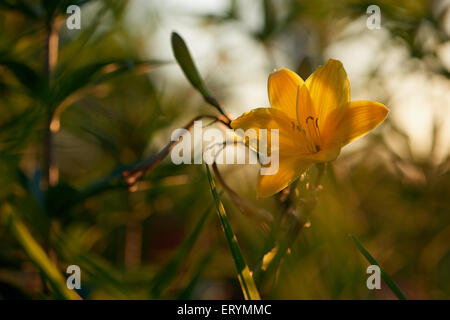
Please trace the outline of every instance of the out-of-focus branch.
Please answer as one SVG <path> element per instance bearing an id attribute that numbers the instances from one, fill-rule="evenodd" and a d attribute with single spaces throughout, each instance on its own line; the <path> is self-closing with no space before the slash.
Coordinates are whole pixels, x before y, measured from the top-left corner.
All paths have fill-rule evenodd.
<path id="1" fill-rule="evenodd" d="M 47 105 L 47 113 L 45 127 L 44 145 L 43 164 L 43 175 L 42 186 L 45 190 L 50 186 L 58 184 L 59 174 L 57 166 L 54 162 L 53 151 L 53 131 L 51 130 L 52 118 L 52 109 L 50 105 Z M 48 22 L 46 30 L 46 37 L 44 61 L 48 88 L 50 88 L 53 76 L 53 72 L 57 63 L 58 57 L 59 35 L 59 30 L 63 20 L 55 19 Z"/>
<path id="2" fill-rule="evenodd" d="M 179 136 L 178 140 L 171 141 L 159 152 L 155 155 L 146 160 L 140 165 L 136 168 L 122 172 L 122 176 L 130 188 L 145 175 L 144 174 L 150 171 L 161 163 L 161 162 L 169 153 L 176 144 L 181 141 L 183 136 Z M 214 123 L 220 123 L 224 125 L 229 128 L 229 123 L 227 120 L 220 116 L 219 117 L 210 115 L 201 115 L 196 117 L 183 127 L 186 130 L 190 130 L 193 126 L 195 121 L 202 119 L 212 119 Z"/>

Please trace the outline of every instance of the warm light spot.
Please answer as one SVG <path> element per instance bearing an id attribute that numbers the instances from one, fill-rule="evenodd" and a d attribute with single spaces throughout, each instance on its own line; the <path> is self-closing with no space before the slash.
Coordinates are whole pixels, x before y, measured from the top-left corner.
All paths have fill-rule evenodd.
<path id="1" fill-rule="evenodd" d="M 59 131 L 60 127 L 60 122 L 59 118 L 53 118 L 50 124 L 50 129 L 52 133 L 55 133 Z"/>
<path id="2" fill-rule="evenodd" d="M 49 183 L 52 187 L 53 186 L 57 184 L 58 184 L 59 178 L 59 170 L 57 166 L 55 165 L 51 165 L 49 169 Z"/>

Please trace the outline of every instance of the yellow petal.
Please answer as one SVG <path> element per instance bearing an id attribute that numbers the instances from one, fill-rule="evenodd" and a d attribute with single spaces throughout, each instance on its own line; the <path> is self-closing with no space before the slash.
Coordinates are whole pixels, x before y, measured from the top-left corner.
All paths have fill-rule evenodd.
<path id="1" fill-rule="evenodd" d="M 298 87 L 297 106 L 297 118 L 300 124 L 304 127 L 306 126 L 306 119 L 309 117 L 315 118 L 316 116 L 314 105 L 308 89 L 306 86 L 307 85 L 303 85 Z"/>
<path id="2" fill-rule="evenodd" d="M 316 114 L 318 118 L 319 126 L 323 125 L 326 117 L 329 113 L 338 108 L 344 107 L 350 100 L 350 83 L 345 70 L 341 62 L 340 61 L 329 59 L 325 65 L 318 68 L 305 82 L 316 109 Z"/>
<path id="3" fill-rule="evenodd" d="M 269 100 L 272 108 L 275 108 L 283 111 L 286 115 L 292 119 L 297 119 L 296 105 L 297 89 L 298 86 L 302 86 L 304 82 L 301 77 L 294 72 L 290 70 L 284 68 L 272 73 L 269 77 L 268 82 L 268 90 Z"/>
<path id="4" fill-rule="evenodd" d="M 300 160 L 296 157 L 292 157 L 284 158 L 280 157 L 278 172 L 273 175 L 259 175 L 258 184 L 258 197 L 262 198 L 270 196 L 282 190 L 288 186 L 293 180 L 297 179 L 300 175 L 311 167 L 312 162 Z"/>
<path id="5" fill-rule="evenodd" d="M 349 103 L 347 108 L 344 108 L 342 112 L 336 111 L 334 112 L 327 118 L 323 134 L 323 138 L 325 141 L 326 148 L 332 145 L 338 145 L 343 146 L 356 139 L 368 133 L 384 121 L 388 114 L 389 110 L 381 103 L 370 101 L 354 101 Z"/>
<path id="6" fill-rule="evenodd" d="M 280 156 L 291 156 L 296 155 L 309 154 L 310 152 L 307 147 L 307 142 L 297 129 L 297 124 L 296 120 L 290 118 L 283 112 L 277 109 L 271 108 L 256 108 L 244 114 L 231 122 L 231 127 L 234 129 L 242 129 L 247 132 L 248 129 L 254 129 L 254 133 L 249 132 L 248 134 L 250 141 L 255 141 L 259 135 L 259 129 L 267 129 L 268 145 L 268 150 L 273 147 L 270 144 L 271 138 L 271 134 L 270 130 L 274 129 L 278 129 L 279 141 L 279 149 L 278 149 Z M 254 144 L 250 147 L 255 148 Z"/>

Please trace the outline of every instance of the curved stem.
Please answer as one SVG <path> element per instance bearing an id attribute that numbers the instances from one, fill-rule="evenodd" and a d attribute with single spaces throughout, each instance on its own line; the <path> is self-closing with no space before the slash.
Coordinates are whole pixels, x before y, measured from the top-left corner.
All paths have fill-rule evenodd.
<path id="1" fill-rule="evenodd" d="M 160 164 L 162 161 L 169 153 L 176 144 L 181 141 L 182 135 L 177 140 L 168 142 L 165 147 L 159 152 L 155 155 L 149 158 L 136 168 L 131 170 L 123 171 L 122 175 L 129 187 L 133 186 L 137 182 L 144 176 L 144 174 L 150 171 Z M 212 119 L 214 123 L 220 123 L 224 125 L 229 128 L 229 123 L 222 119 L 218 117 L 210 115 L 201 115 L 196 117 L 183 127 L 186 130 L 190 130 L 193 126 L 195 121 L 202 119 Z"/>

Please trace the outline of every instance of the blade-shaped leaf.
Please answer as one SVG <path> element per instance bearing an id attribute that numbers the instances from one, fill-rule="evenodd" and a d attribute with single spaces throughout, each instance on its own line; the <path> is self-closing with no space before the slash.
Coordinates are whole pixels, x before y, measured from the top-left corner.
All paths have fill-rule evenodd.
<path id="1" fill-rule="evenodd" d="M 128 71 L 135 70 L 138 68 L 151 68 L 162 65 L 168 62 L 158 60 L 138 61 L 125 60 L 114 60 L 92 63 L 69 72 L 65 72 L 65 70 L 57 70 L 55 77 L 54 85 L 51 89 L 52 93 L 51 104 L 54 109 L 70 96 L 76 92 L 90 85 L 96 85 Z"/>
<path id="2" fill-rule="evenodd" d="M 216 252 L 219 246 L 221 239 L 217 239 L 215 243 L 210 250 L 205 253 L 196 266 L 194 271 L 188 284 L 181 292 L 178 296 L 176 300 L 183 300 L 190 299 L 193 292 L 201 276 L 209 264 Z"/>
<path id="3" fill-rule="evenodd" d="M 350 236 L 355 244 L 357 248 L 360 252 L 367 260 L 370 264 L 379 266 L 381 272 L 381 276 L 385 282 L 395 295 L 401 300 L 407 300 L 406 296 L 405 296 L 401 290 L 390 277 L 386 273 L 379 264 L 372 256 L 364 247 L 361 243 L 355 236 L 350 234 Z"/>
<path id="4" fill-rule="evenodd" d="M 175 32 L 172 32 L 171 39 L 171 43 L 173 52 L 176 60 L 180 66 L 183 72 L 193 87 L 197 89 L 201 94 L 206 102 L 213 106 L 215 108 L 223 115 L 227 117 L 220 106 L 217 100 L 210 92 L 207 88 L 197 69 L 187 46 L 185 42 L 181 36 Z"/>
<path id="5" fill-rule="evenodd" d="M 259 300 L 261 299 L 249 268 L 242 254 L 236 237 L 229 221 L 224 207 L 217 192 L 214 181 L 213 181 L 209 167 L 206 164 L 206 169 L 209 183 L 221 224 L 236 267 L 241 288 L 245 299 L 250 300 Z"/>
<path id="6" fill-rule="evenodd" d="M 0 8 L 3 9 L 14 11 L 22 14 L 29 18 L 33 19 L 37 19 L 41 17 L 42 17 L 42 12 L 41 8 L 38 3 L 37 5 L 36 3 L 33 4 L 28 1 L 11 1 L 1 0 L 0 3 Z"/>
<path id="7" fill-rule="evenodd" d="M 167 265 L 165 265 L 163 269 L 155 275 L 152 291 L 152 296 L 158 298 L 163 291 L 170 283 L 183 260 L 191 249 L 198 238 L 205 225 L 209 218 L 212 207 L 211 204 L 205 211 L 200 218 L 198 222 L 193 231 L 176 252 Z"/>
<path id="8" fill-rule="evenodd" d="M 33 94 L 37 97 L 41 98 L 43 91 L 47 88 L 43 85 L 44 81 L 42 81 L 41 76 L 32 68 L 26 64 L 21 62 L 15 61 L 11 59 L 3 57 L 0 57 L 0 65 L 4 67 L 10 71 L 21 83 L 25 87 Z"/>
<path id="9" fill-rule="evenodd" d="M 79 300 L 80 298 L 76 292 L 72 290 L 69 290 L 63 277 L 56 267 L 52 263 L 47 255 L 31 234 L 27 228 L 16 215 L 11 206 L 7 205 L 3 205 L 2 212 L 12 232 L 30 259 L 39 269 L 51 285 L 54 290 L 61 298 L 73 300 Z"/>

